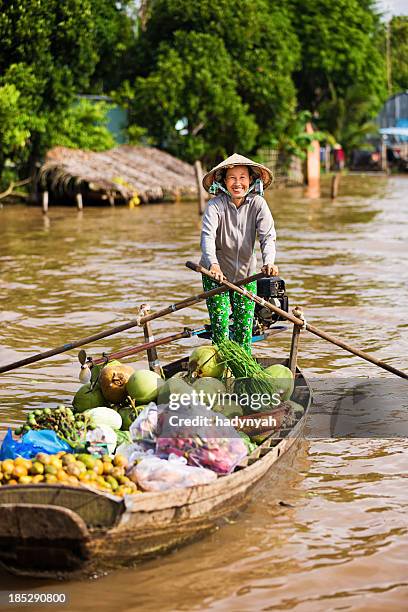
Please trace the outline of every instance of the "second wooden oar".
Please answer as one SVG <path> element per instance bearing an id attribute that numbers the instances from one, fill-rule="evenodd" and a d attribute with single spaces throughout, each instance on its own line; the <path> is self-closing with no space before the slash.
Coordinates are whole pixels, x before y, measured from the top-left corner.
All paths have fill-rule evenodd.
<path id="1" fill-rule="evenodd" d="M 305 322 L 301 319 L 283 310 L 276 306 L 271 304 L 258 296 L 224 279 L 223 284 L 233 290 L 276 313 L 295 324 L 305 328 L 306 330 L 323 339 L 334 344 L 355 355 L 402 378 L 408 380 L 408 374 L 384 362 L 373 357 L 367 353 L 346 343 L 339 339 Z M 199 265 L 192 262 L 186 262 L 187 267 L 208 277 L 213 278 L 212 274 L 206 269 Z"/>
<path id="2" fill-rule="evenodd" d="M 128 322 L 95 334 L 70 342 L 64 344 L 60 346 L 8 364 L 0 366 L 0 374 L 31 364 L 68 351 L 73 349 L 127 330 L 144 324 L 158 318 L 172 313 L 195 304 L 207 298 L 229 290 L 229 288 L 221 285 L 220 287 L 214 289 L 185 299 L 156 312 L 140 318 L 134 319 Z M 239 282 L 239 284 L 246 284 L 262 277 L 263 273 L 258 273 Z"/>
<path id="3" fill-rule="evenodd" d="M 108 354 L 104 354 L 102 358 L 90 359 L 91 365 L 96 365 L 104 363 L 108 360 L 119 359 L 145 351 L 148 349 L 163 345 L 184 338 L 188 338 L 196 334 L 198 330 L 191 330 L 186 328 L 181 332 L 175 333 L 175 334 L 159 338 L 150 342 L 123 349 L 119 351 Z"/>

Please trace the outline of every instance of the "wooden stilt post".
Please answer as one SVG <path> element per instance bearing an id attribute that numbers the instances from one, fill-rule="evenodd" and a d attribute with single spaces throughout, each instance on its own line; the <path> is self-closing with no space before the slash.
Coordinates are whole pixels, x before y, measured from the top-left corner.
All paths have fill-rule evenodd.
<path id="1" fill-rule="evenodd" d="M 331 198 L 334 199 L 337 197 L 338 193 L 339 186 L 340 180 L 340 173 L 335 173 L 332 178 L 331 187 Z"/>
<path id="2" fill-rule="evenodd" d="M 288 366 L 292 373 L 294 377 L 296 373 L 297 363 L 297 358 L 299 345 L 300 337 L 301 326 L 294 324 L 292 333 L 290 353 Z"/>
<path id="3" fill-rule="evenodd" d="M 157 373 L 158 375 L 163 376 L 163 372 L 159 361 L 157 352 L 156 347 L 152 347 L 147 350 L 147 354 L 149 365 L 149 369 Z M 154 337 L 152 331 L 151 323 L 146 321 L 143 325 L 144 338 L 146 343 L 154 342 Z M 150 310 L 150 304 L 142 304 L 140 307 L 140 317 L 146 317 Z"/>
<path id="4" fill-rule="evenodd" d="M 83 204 L 82 195 L 81 193 L 77 193 L 76 196 L 76 201 L 78 210 L 83 210 Z"/>
<path id="5" fill-rule="evenodd" d="M 389 171 L 388 170 L 387 159 L 387 149 L 386 142 L 384 137 L 382 137 L 381 142 L 381 169 L 385 172 Z"/>
<path id="6" fill-rule="evenodd" d="M 331 162 L 331 149 L 330 145 L 326 144 L 325 149 L 325 172 L 328 173 L 330 172 Z"/>
<path id="7" fill-rule="evenodd" d="M 44 214 L 47 214 L 48 211 L 49 197 L 48 191 L 44 191 L 43 193 L 42 191 L 42 210 Z"/>
<path id="8" fill-rule="evenodd" d="M 200 160 L 196 160 L 194 164 L 195 171 L 197 184 L 197 188 L 199 200 L 199 213 L 201 216 L 204 212 L 206 199 L 205 196 L 205 191 L 202 185 L 203 172 L 201 162 Z"/>

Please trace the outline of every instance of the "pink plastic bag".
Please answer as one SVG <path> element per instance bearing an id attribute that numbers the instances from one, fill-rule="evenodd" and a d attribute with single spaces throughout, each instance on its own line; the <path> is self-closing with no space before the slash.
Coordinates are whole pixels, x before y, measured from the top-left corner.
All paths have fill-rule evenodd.
<path id="1" fill-rule="evenodd" d="M 217 425 L 221 416 L 202 406 L 194 406 L 177 412 L 177 419 L 171 411 L 165 411 L 159 416 L 156 445 L 156 455 L 165 458 L 172 454 L 185 457 L 189 465 L 200 466 L 211 470 L 219 474 L 229 474 L 247 455 L 247 447 L 238 433 L 231 425 L 225 424 L 225 418 L 222 425 Z M 194 424 L 183 425 L 190 422 Z"/>

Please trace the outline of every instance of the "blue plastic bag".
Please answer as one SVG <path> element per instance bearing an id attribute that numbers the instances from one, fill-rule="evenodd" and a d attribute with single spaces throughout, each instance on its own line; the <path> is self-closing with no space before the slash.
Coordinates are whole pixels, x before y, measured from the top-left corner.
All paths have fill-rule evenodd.
<path id="1" fill-rule="evenodd" d="M 14 440 L 12 434 L 12 430 L 8 429 L 7 433 L 2 443 L 0 450 L 0 460 L 13 459 L 19 456 L 30 459 L 40 452 L 48 454 L 55 454 L 61 451 L 68 452 L 72 452 L 72 447 L 66 442 L 58 437 L 54 430 L 31 430 L 22 436 L 21 440 Z"/>

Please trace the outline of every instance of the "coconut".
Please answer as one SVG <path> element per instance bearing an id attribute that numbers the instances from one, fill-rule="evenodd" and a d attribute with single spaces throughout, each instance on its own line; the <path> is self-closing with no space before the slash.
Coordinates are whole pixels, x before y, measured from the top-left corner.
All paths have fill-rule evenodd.
<path id="1" fill-rule="evenodd" d="M 224 371 L 224 365 L 221 361 L 217 350 L 214 346 L 210 345 L 195 347 L 189 359 L 189 364 L 188 368 L 190 373 L 197 377 L 208 377 L 221 378 Z"/>
<path id="2" fill-rule="evenodd" d="M 215 396 L 215 403 L 219 403 L 217 400 L 225 394 L 226 388 L 222 381 L 212 377 L 201 377 L 194 382 L 192 386 L 194 391 L 198 394 L 202 392 L 204 404 L 211 405 L 211 398 Z"/>
<path id="3" fill-rule="evenodd" d="M 290 369 L 280 364 L 275 364 L 265 369 L 265 373 L 272 377 L 277 383 L 278 392 L 279 392 L 282 400 L 284 401 L 289 400 L 291 396 L 294 389 L 294 380 L 293 375 Z"/>
<path id="4" fill-rule="evenodd" d="M 160 387 L 163 385 L 164 381 L 159 375 L 152 371 L 148 370 L 136 370 L 130 377 L 126 385 L 127 394 L 138 404 L 145 404 L 156 400 Z"/>
<path id="5" fill-rule="evenodd" d="M 166 381 L 160 389 L 157 400 L 157 404 L 165 404 L 169 403 L 171 397 L 172 401 L 179 401 L 180 395 L 187 395 L 191 396 L 192 388 L 183 378 L 179 377 L 172 377 Z"/>
<path id="6" fill-rule="evenodd" d="M 81 386 L 76 393 L 73 399 L 72 406 L 73 404 L 74 411 L 78 413 L 101 406 L 106 402 L 102 394 L 101 390 L 98 385 L 91 391 L 91 383 L 88 383 Z"/>
<path id="7" fill-rule="evenodd" d="M 126 384 L 134 371 L 133 367 L 126 365 L 118 364 L 107 364 L 101 371 L 99 377 L 99 384 L 105 399 L 112 403 L 121 403 L 126 397 L 127 393 L 126 388 Z"/>
<path id="8" fill-rule="evenodd" d="M 107 363 L 97 364 L 98 365 L 93 365 L 91 369 L 91 383 L 96 383 L 103 368 L 108 365 L 110 366 L 117 365 L 121 365 L 120 361 L 116 360 L 112 360 Z"/>

